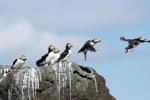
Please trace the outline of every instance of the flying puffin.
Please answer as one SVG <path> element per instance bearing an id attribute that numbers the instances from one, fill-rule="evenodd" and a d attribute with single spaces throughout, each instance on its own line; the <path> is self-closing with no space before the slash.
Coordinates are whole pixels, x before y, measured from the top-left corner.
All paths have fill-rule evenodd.
<path id="1" fill-rule="evenodd" d="M 25 62 L 27 59 L 25 56 L 26 55 L 23 55 L 19 58 L 14 60 L 12 65 L 11 68 L 12 69 L 22 67 Z"/>
<path id="2" fill-rule="evenodd" d="M 47 53 L 40 58 L 42 59 L 37 60 L 36 65 L 39 66 L 45 66 L 43 65 L 48 64 L 49 65 L 51 61 L 51 60 L 54 56 L 54 46 L 50 45 L 48 49 L 48 53 Z"/>
<path id="3" fill-rule="evenodd" d="M 83 46 L 78 52 L 79 53 L 84 53 L 84 59 L 86 62 L 87 56 L 86 57 L 87 51 L 96 52 L 96 48 L 95 50 L 94 45 L 102 41 L 96 38 L 95 38 L 91 40 L 87 40 Z"/>
<path id="4" fill-rule="evenodd" d="M 123 36 L 121 36 L 120 40 L 125 41 L 129 42 L 128 43 L 128 46 L 125 48 L 126 52 L 124 53 L 127 53 L 129 49 L 132 49 L 136 47 L 141 43 L 146 43 L 144 42 L 149 43 L 150 43 L 150 40 L 147 40 L 141 36 L 139 38 L 131 39 L 127 39 Z"/>
<path id="5" fill-rule="evenodd" d="M 66 46 L 65 50 L 63 51 L 65 52 L 62 52 L 58 60 L 58 62 L 61 61 L 66 61 L 69 56 L 70 56 L 72 51 L 71 52 L 71 48 L 74 46 L 70 43 L 67 43 Z"/>
<path id="6" fill-rule="evenodd" d="M 60 53 L 59 49 L 55 48 L 54 51 L 54 56 L 51 60 L 51 64 L 53 64 L 57 62 L 60 57 Z"/>

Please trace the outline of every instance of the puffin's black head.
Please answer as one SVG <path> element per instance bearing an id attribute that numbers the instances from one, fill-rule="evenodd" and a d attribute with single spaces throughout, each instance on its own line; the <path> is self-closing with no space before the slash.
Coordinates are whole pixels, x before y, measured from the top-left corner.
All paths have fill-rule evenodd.
<path id="1" fill-rule="evenodd" d="M 70 48 L 69 49 L 73 47 L 74 46 L 70 43 L 67 43 L 66 48 Z"/>
<path id="2" fill-rule="evenodd" d="M 101 42 L 101 40 L 97 38 L 94 38 L 94 39 L 90 41 L 94 42 L 96 45 L 96 43 Z"/>
<path id="3" fill-rule="evenodd" d="M 22 55 L 20 58 L 21 60 L 26 61 L 27 59 L 25 55 Z"/>
<path id="4" fill-rule="evenodd" d="M 49 52 L 53 51 L 55 47 L 52 45 L 51 44 L 48 48 L 48 52 Z"/>

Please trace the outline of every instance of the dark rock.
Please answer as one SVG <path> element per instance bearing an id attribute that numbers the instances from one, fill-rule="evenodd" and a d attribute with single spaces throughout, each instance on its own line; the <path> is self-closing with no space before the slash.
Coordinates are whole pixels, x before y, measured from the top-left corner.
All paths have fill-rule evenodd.
<path id="1" fill-rule="evenodd" d="M 117 100 L 112 96 L 111 96 L 107 87 L 106 88 L 106 83 L 104 78 L 96 73 L 92 68 L 84 67 L 75 63 L 69 62 L 61 62 L 45 67 L 32 68 L 28 67 L 23 67 L 19 69 L 14 69 L 9 71 L 5 71 L 5 70 L 10 68 L 10 66 L 0 66 L 0 100 Z M 6 74 L 8 75 L 4 75 L 4 73 Z"/>

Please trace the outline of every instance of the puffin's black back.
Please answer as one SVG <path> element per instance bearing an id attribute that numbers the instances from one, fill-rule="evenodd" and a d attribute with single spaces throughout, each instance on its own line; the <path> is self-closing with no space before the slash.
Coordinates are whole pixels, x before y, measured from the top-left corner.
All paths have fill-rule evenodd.
<path id="1" fill-rule="evenodd" d="M 12 67 L 13 67 L 15 63 L 16 63 L 18 59 L 15 59 L 13 62 Z"/>
<path id="2" fill-rule="evenodd" d="M 59 61 L 63 59 L 68 55 L 69 51 L 66 49 L 65 48 L 64 52 L 62 52 L 58 60 Z"/>
<path id="3" fill-rule="evenodd" d="M 83 46 L 78 52 L 79 53 L 86 51 L 84 50 L 89 50 L 93 52 L 96 52 L 96 49 L 90 44 L 90 40 L 86 41 L 86 42 Z"/>
<path id="4" fill-rule="evenodd" d="M 45 60 L 48 55 L 48 53 L 44 55 L 40 58 L 42 59 L 37 60 L 36 65 L 39 66 L 43 66 L 43 64 L 40 64 L 45 61 Z"/>

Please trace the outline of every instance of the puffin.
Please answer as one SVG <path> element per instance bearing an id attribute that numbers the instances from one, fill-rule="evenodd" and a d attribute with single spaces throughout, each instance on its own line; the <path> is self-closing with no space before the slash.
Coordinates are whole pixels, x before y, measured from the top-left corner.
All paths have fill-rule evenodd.
<path id="1" fill-rule="evenodd" d="M 72 53 L 71 48 L 73 48 L 73 45 L 71 43 L 67 43 L 66 46 L 65 50 L 63 50 L 65 51 L 61 53 L 59 58 L 57 62 L 62 61 L 66 61 L 71 54 Z"/>
<path id="2" fill-rule="evenodd" d="M 87 58 L 87 53 L 88 51 L 95 52 L 96 52 L 96 48 L 95 50 L 94 45 L 100 42 L 101 42 L 101 40 L 96 38 L 95 38 L 91 40 L 87 40 L 80 50 L 79 49 L 78 53 L 84 53 L 84 59 L 86 62 Z"/>
<path id="3" fill-rule="evenodd" d="M 25 55 L 23 55 L 19 58 L 14 60 L 12 65 L 11 68 L 12 69 L 14 69 L 22 67 L 25 63 L 27 59 Z"/>
<path id="4" fill-rule="evenodd" d="M 54 56 L 51 60 L 50 64 L 53 64 L 57 62 L 60 57 L 60 53 L 59 49 L 55 48 L 54 51 Z"/>
<path id="5" fill-rule="evenodd" d="M 128 46 L 124 49 L 126 50 L 125 53 L 128 53 L 128 50 L 131 49 L 135 48 L 136 47 L 141 43 L 150 43 L 150 40 L 148 40 L 141 36 L 137 38 L 131 39 L 127 39 L 123 36 L 121 36 L 120 39 L 121 41 L 125 41 L 128 42 Z"/>
<path id="6" fill-rule="evenodd" d="M 54 56 L 54 48 L 56 48 L 52 45 L 51 44 L 48 48 L 48 53 L 47 53 L 40 58 L 40 59 L 36 61 L 36 65 L 39 66 L 43 66 L 47 64 L 50 65 L 51 60 Z"/>

